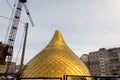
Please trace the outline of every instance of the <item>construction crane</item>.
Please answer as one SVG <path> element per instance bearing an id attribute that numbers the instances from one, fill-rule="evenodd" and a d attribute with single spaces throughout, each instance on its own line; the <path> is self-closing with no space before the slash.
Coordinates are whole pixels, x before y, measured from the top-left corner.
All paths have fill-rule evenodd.
<path id="1" fill-rule="evenodd" d="M 17 3 L 17 4 L 14 15 L 12 22 L 12 23 L 9 35 L 7 41 L 8 39 L 7 43 L 2 45 L 3 44 L 0 44 L 1 45 L 3 46 L 0 51 L 0 64 L 3 65 L 5 64 L 5 60 L 7 60 L 8 64 L 7 62 L 7 67 L 6 72 L 8 72 L 9 67 L 11 63 L 13 55 L 13 50 L 16 36 L 18 28 L 19 22 L 20 22 L 20 18 L 22 10 L 23 5 L 29 18 L 32 25 L 33 26 L 34 26 L 33 22 L 31 18 L 30 14 L 26 5 L 27 0 L 19 0 Z"/>

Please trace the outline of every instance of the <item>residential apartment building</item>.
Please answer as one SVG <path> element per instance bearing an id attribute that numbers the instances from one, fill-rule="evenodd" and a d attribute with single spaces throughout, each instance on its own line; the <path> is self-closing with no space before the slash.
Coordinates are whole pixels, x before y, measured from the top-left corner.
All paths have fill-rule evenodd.
<path id="1" fill-rule="evenodd" d="M 110 68 L 109 66 L 110 70 L 110 71 L 112 75 L 116 75 L 119 74 L 120 76 L 120 48 L 115 48 L 113 49 L 108 49 L 109 55 L 108 56 L 110 63 L 109 61 L 110 65 L 109 63 Z"/>
<path id="2" fill-rule="evenodd" d="M 93 76 L 120 76 L 120 48 L 113 48 L 109 49 L 101 48 L 99 50 L 94 52 L 90 52 L 88 55 L 88 59 L 84 60 L 83 59 L 83 58 L 86 59 L 84 58 L 85 54 L 82 55 L 80 59 L 84 62 L 85 62 L 86 65 L 86 63 L 89 65 L 87 65 L 91 72 Z M 89 62 L 86 62 L 87 61 Z"/>

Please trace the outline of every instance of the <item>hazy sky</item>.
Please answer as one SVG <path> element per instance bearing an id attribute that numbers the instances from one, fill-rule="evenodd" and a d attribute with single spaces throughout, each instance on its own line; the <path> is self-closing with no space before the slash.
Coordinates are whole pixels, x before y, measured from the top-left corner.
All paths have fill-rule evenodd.
<path id="1" fill-rule="evenodd" d="M 120 47 L 120 0 L 28 0 L 27 4 L 31 14 L 33 20 L 36 27 L 32 27 L 30 23 L 30 24 L 29 29 L 27 42 L 26 51 L 25 62 L 27 62 L 45 47 L 51 39 L 56 29 L 59 29 L 62 33 L 64 39 L 67 44 L 75 53 L 77 55 L 80 57 L 82 54 L 91 52 L 99 50 L 99 48 L 107 48 Z M 9 23 L 10 21 L 1 17 L 0 18 L 0 41 L 4 42 L 5 37 Z M 0 0 L 0 16 L 5 16 L 10 18 L 12 12 L 8 5 L 7 0 Z M 24 29 L 24 24 L 20 23 L 20 24 L 17 35 L 14 48 L 14 59 L 19 50 L 19 48 L 21 41 L 22 36 Z M 21 19 L 24 22 L 29 22 L 29 20 L 25 12 L 25 9 L 23 8 Z M 15 1 L 16 0 L 8 0 L 12 8 Z"/>

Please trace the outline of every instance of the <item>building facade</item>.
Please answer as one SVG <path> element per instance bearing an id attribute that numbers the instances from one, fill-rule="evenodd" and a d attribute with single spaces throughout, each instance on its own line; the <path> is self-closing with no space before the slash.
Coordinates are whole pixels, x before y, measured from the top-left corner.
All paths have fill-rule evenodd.
<path id="1" fill-rule="evenodd" d="M 86 64 L 86 63 L 89 65 L 87 65 L 90 70 L 92 75 L 95 76 L 120 76 L 120 48 L 113 48 L 109 49 L 101 48 L 99 50 L 94 52 L 90 52 L 88 55 L 88 59 L 84 60 L 83 59 L 83 58 L 86 59 L 84 58 L 85 54 L 82 55 L 80 59 Z"/>

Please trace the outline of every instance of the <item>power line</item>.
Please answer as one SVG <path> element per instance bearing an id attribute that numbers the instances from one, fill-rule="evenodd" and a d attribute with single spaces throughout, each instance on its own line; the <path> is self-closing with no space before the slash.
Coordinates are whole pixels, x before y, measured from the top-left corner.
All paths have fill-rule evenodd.
<path id="1" fill-rule="evenodd" d="M 13 19 L 3 16 L 0 15 L 0 17 L 5 19 L 12 20 L 13 20 Z M 25 24 L 25 22 L 21 21 L 19 22 Z"/>

